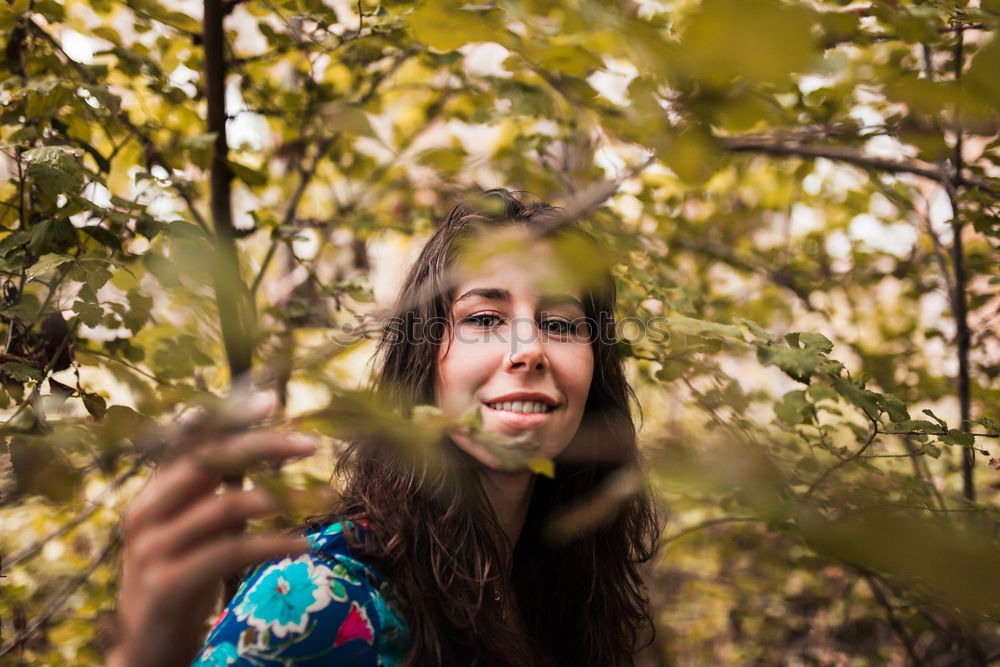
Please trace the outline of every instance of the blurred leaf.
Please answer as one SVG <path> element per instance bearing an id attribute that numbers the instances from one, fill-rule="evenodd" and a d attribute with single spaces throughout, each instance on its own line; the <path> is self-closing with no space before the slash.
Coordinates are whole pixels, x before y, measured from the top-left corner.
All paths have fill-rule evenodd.
<path id="1" fill-rule="evenodd" d="M 501 44 L 505 42 L 505 35 L 496 25 L 496 14 L 495 10 L 480 11 L 461 8 L 462 3 L 443 0 L 429 0 L 410 13 L 408 23 L 417 40 L 440 51 L 452 51 L 469 42 L 495 41 Z"/>
<path id="2" fill-rule="evenodd" d="M 17 483 L 17 494 L 41 495 L 56 503 L 64 503 L 75 499 L 81 489 L 82 475 L 65 456 L 39 437 L 19 437 L 12 440 L 10 446 L 11 459 Z"/>
<path id="3" fill-rule="evenodd" d="M 786 4 L 772 0 L 705 0 L 682 32 L 680 50 L 684 55 L 684 65 L 693 76 L 714 87 L 721 88 L 731 84 L 734 79 L 744 77 L 751 80 L 768 82 L 779 80 L 792 72 L 803 71 L 818 52 L 812 35 L 817 16 L 805 7 Z"/>

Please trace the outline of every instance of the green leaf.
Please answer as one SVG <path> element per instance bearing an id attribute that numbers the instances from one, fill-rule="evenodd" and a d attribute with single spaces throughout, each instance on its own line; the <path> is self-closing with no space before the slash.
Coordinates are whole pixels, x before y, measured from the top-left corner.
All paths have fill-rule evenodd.
<path id="1" fill-rule="evenodd" d="M 41 381 L 43 377 L 43 373 L 36 368 L 27 364 L 19 362 L 9 362 L 3 364 L 1 368 L 6 375 L 20 382 L 25 382 L 29 380 Z"/>
<path id="2" fill-rule="evenodd" d="M 87 225 L 82 227 L 82 231 L 100 244 L 112 249 L 120 251 L 122 247 L 121 239 L 113 233 L 107 229 L 98 225 Z"/>
<path id="3" fill-rule="evenodd" d="M 804 423 L 810 423 L 815 413 L 813 407 L 806 399 L 806 395 L 805 391 L 799 390 L 794 390 L 785 394 L 780 401 L 776 403 L 774 409 L 777 416 L 786 426 L 791 427 Z"/>
<path id="4" fill-rule="evenodd" d="M 806 391 L 808 395 L 815 403 L 823 400 L 836 400 L 838 396 L 837 392 L 834 389 L 827 385 L 818 383 L 812 383 Z"/>
<path id="5" fill-rule="evenodd" d="M 795 348 L 778 345 L 757 345 L 757 357 L 759 362 L 765 365 L 775 365 L 785 372 L 789 377 L 805 384 L 809 384 L 812 376 L 818 372 L 829 373 L 836 372 L 840 367 L 839 362 L 830 360 L 815 348 Z"/>
<path id="6" fill-rule="evenodd" d="M 845 400 L 863 410 L 869 418 L 875 419 L 880 412 L 879 405 L 879 395 L 861 387 L 850 380 L 842 378 L 838 378 L 835 382 L 835 387 L 837 391 Z"/>
<path id="7" fill-rule="evenodd" d="M 95 327 L 100 325 L 104 315 L 103 310 L 100 305 L 79 300 L 72 303 L 72 310 L 80 316 L 80 321 L 87 326 L 91 327 Z"/>
<path id="8" fill-rule="evenodd" d="M 941 429 L 947 430 L 947 426 L 946 422 L 942 420 L 938 417 L 929 409 L 923 409 L 922 411 L 925 415 L 929 416 L 939 425 Z"/>
<path id="9" fill-rule="evenodd" d="M 88 412 L 95 420 L 100 421 L 103 419 L 107 411 L 107 406 L 106 401 L 101 395 L 94 393 L 85 393 L 82 397 L 84 405 Z"/>
<path id="10" fill-rule="evenodd" d="M 83 182 L 84 172 L 78 158 L 71 153 L 69 147 L 59 146 L 47 146 L 29 150 L 24 153 L 24 157 L 28 164 L 28 174 L 43 193 L 53 198 L 59 194 L 78 192 Z"/>
<path id="11" fill-rule="evenodd" d="M 73 261 L 73 257 L 64 254 L 56 253 L 49 253 L 42 256 L 30 267 L 25 272 L 26 277 L 30 280 L 34 280 L 64 264 Z"/>
<path id="12" fill-rule="evenodd" d="M 798 460 L 795 467 L 795 472 L 801 474 L 801 473 L 812 474 L 818 472 L 820 468 L 819 462 L 813 456 L 806 456 Z"/>
<path id="13" fill-rule="evenodd" d="M 145 295 L 135 290 L 128 290 L 126 299 L 129 305 L 129 310 L 122 315 L 122 322 L 132 333 L 137 333 L 147 323 L 153 304 L 153 298 Z"/>
<path id="14" fill-rule="evenodd" d="M 975 438 L 972 434 L 961 431 L 957 429 L 950 429 L 946 435 L 941 436 L 941 440 L 947 444 L 963 446 L 964 447 L 972 447 L 975 443 Z"/>
<path id="15" fill-rule="evenodd" d="M 745 340 L 743 332 L 737 326 L 724 324 L 678 315 L 673 315 L 665 318 L 665 323 L 669 332 L 673 334 L 689 335 L 694 336 L 716 335 L 741 341 Z"/>
<path id="16" fill-rule="evenodd" d="M 169 260 L 161 255 L 154 252 L 150 252 L 142 255 L 142 260 L 143 264 L 150 273 L 154 275 L 164 288 L 170 288 L 177 287 L 181 285 L 180 273 L 175 263 Z"/>
<path id="17" fill-rule="evenodd" d="M 102 262 L 86 261 L 85 284 L 95 292 L 105 285 L 112 277 L 112 273 L 108 269 L 105 263 Z"/>
<path id="18" fill-rule="evenodd" d="M 982 417 L 973 421 L 981 425 L 993 433 L 1000 433 L 1000 426 L 997 422 L 990 418 L 986 417 Z"/>
<path id="19" fill-rule="evenodd" d="M 829 354 L 833 349 L 833 343 L 823 335 L 818 333 L 802 332 L 795 334 L 798 344 L 806 348 L 814 348 L 825 354 Z"/>
<path id="20" fill-rule="evenodd" d="M 38 256 L 62 250 L 75 242 L 76 235 L 73 227 L 66 218 L 44 219 L 34 225 L 29 232 L 29 240 L 27 246 L 28 251 L 32 254 Z"/>
<path id="21" fill-rule="evenodd" d="M 231 171 L 235 177 L 252 187 L 265 185 L 268 180 L 266 169 L 255 169 L 231 160 L 227 163 Z"/>
<path id="22" fill-rule="evenodd" d="M 892 422 L 901 422 L 908 421 L 910 417 L 905 405 L 899 398 L 891 394 L 884 394 L 879 397 L 879 404 L 888 415 Z"/>
<path id="23" fill-rule="evenodd" d="M 924 454 L 936 459 L 940 457 L 942 451 L 939 447 L 932 443 L 926 443 L 919 448 L 918 453 Z"/>
<path id="24" fill-rule="evenodd" d="M 734 324 L 745 327 L 754 337 L 763 342 L 772 340 L 775 337 L 758 324 L 750 320 L 739 317 L 734 317 L 733 320 Z"/>

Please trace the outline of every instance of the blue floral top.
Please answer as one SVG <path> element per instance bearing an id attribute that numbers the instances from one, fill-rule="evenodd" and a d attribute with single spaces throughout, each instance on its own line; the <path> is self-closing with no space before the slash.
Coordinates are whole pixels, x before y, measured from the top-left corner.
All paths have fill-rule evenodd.
<path id="1" fill-rule="evenodd" d="M 307 536 L 313 546 L 311 551 L 296 558 L 287 558 L 262 564 L 247 576 L 209 634 L 193 667 L 317 667 L 321 666 L 340 667 L 393 667 L 401 663 L 409 648 L 409 637 L 404 623 L 392 604 L 388 584 L 377 571 L 353 558 L 343 532 L 344 523 L 335 523 Z"/>

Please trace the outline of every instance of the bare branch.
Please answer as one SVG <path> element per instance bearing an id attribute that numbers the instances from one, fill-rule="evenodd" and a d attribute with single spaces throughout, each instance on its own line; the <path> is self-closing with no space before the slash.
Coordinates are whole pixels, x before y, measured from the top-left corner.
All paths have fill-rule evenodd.
<path id="1" fill-rule="evenodd" d="M 910 659 L 911 664 L 918 667 L 925 664 L 917 655 L 913 638 L 896 616 L 894 609 L 873 575 L 865 574 L 864 578 L 879 605 L 885 610 L 888 623 L 903 645 Z"/>
<path id="2" fill-rule="evenodd" d="M 60 538 L 85 521 L 101 507 L 101 503 L 106 495 L 120 487 L 122 483 L 135 474 L 142 466 L 141 462 L 136 462 L 112 480 L 104 490 L 90 502 L 88 508 L 55 530 L 25 547 L 15 552 L 5 560 L 5 566 L 10 567 L 35 555 L 50 541 Z"/>
<path id="3" fill-rule="evenodd" d="M 994 192 L 987 181 L 971 176 L 962 175 L 956 176 L 928 162 L 916 159 L 905 161 L 872 156 L 852 147 L 833 145 L 824 145 L 785 141 L 772 135 L 760 134 L 718 138 L 724 149 L 734 153 L 759 153 L 779 157 L 824 158 L 857 166 L 862 168 L 896 174 L 908 173 L 941 183 L 951 183 L 956 181 L 963 186 Z"/>
<path id="4" fill-rule="evenodd" d="M 707 520 L 683 530 L 662 540 L 661 545 L 666 545 L 693 533 L 717 525 L 740 522 L 764 522 L 764 519 L 752 517 L 724 517 L 720 518 Z"/>
<path id="5" fill-rule="evenodd" d="M 863 456 L 880 432 L 877 427 L 877 418 L 872 418 L 869 414 L 869 417 L 873 423 L 872 429 L 864 444 L 855 452 L 849 456 L 841 460 L 823 472 L 810 486 L 803 497 L 803 501 L 808 501 L 819 487 L 837 470 Z"/>
<path id="6" fill-rule="evenodd" d="M 0 647 L 0 658 L 26 642 L 45 626 L 52 617 L 61 610 L 64 604 L 74 591 L 89 579 L 92 574 L 111 554 L 117 547 L 120 539 L 115 535 L 109 539 L 108 543 L 99 555 L 94 559 L 77 575 L 71 579 L 65 584 L 52 596 L 39 613 L 30 620 L 23 631 L 18 633 L 12 641 Z"/>

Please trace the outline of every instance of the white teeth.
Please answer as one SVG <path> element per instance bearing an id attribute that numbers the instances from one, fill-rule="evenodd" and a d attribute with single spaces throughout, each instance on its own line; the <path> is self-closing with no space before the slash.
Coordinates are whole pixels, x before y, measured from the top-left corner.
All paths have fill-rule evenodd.
<path id="1" fill-rule="evenodd" d="M 493 403 L 487 403 L 488 407 L 495 410 L 511 411 L 524 414 L 547 413 L 555 408 L 536 401 L 513 401 L 515 402 Z"/>

